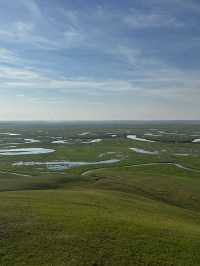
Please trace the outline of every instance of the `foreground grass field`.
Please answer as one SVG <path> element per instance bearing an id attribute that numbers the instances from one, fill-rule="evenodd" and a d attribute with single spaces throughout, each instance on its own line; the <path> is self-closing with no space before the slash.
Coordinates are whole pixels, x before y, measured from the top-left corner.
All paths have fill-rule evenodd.
<path id="1" fill-rule="evenodd" d="M 199 225 L 200 217 L 197 213 L 143 197 L 121 192 L 113 192 L 101 190 L 86 190 L 56 191 L 14 192 L 0 194 L 1 204 L 1 265 L 200 265 L 200 257 L 198 248 L 200 244 L 200 230 Z"/>
<path id="2" fill-rule="evenodd" d="M 191 144 L 189 136 L 186 143 L 178 138 L 173 145 L 169 139 L 153 143 L 140 143 L 123 138 L 123 132 L 117 140 L 105 138 L 106 131 L 99 133 L 100 129 L 94 128 L 95 134 L 101 134 L 103 142 L 86 146 L 80 143 L 69 146 L 55 146 L 56 153 L 47 155 L 21 156 L 0 157 L 0 266 L 65 266 L 130 265 L 161 266 L 176 265 L 195 266 L 200 265 L 200 184 L 199 161 L 200 144 Z M 42 161 L 61 160 L 65 159 L 90 161 L 104 158 L 109 159 L 114 156 L 114 152 L 122 158 L 119 163 L 110 165 L 84 166 L 57 171 L 51 171 L 45 167 L 25 166 L 18 167 L 11 165 L 17 161 Z M 138 154 L 130 151 L 128 147 L 136 147 L 148 150 L 165 150 L 158 155 Z M 62 130 L 70 139 L 72 132 L 78 134 L 87 130 L 70 129 L 70 131 Z M 193 152 L 192 156 L 174 156 L 176 152 L 189 153 Z M 185 127 L 185 134 L 191 134 L 199 129 L 196 125 L 192 131 Z M 182 169 L 173 164 L 164 164 L 168 162 L 177 163 L 185 166 L 190 169 Z M 146 128 L 136 127 L 134 131 L 146 133 Z M 55 135 L 56 128 L 50 128 L 48 134 Z M 32 128 L 32 137 L 37 138 L 36 128 Z M 157 162 L 151 166 L 143 164 Z M 48 142 L 45 147 L 53 147 Z M 30 136 L 26 131 L 23 137 Z M 169 126 L 167 130 L 172 130 L 173 126 Z M 113 152 L 106 155 L 106 151 Z M 21 126 L 21 131 L 25 128 Z"/>

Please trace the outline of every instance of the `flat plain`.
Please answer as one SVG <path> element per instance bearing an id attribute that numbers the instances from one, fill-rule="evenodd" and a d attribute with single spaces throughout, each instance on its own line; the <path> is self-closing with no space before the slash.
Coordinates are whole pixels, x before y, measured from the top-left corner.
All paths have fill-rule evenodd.
<path id="1" fill-rule="evenodd" d="M 0 122 L 0 266 L 60 266 L 135 265 L 162 266 L 175 265 L 196 266 L 200 264 L 200 123 L 196 122 L 130 122 L 103 122 L 99 123 L 85 122 L 52 123 Z"/>

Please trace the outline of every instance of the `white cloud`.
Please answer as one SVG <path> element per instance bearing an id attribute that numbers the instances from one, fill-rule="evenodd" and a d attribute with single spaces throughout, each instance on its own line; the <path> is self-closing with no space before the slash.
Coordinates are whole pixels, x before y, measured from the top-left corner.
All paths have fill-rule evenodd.
<path id="1" fill-rule="evenodd" d="M 38 5 L 35 0 L 18 0 L 21 2 L 34 18 L 38 19 L 42 17 L 41 11 Z"/>
<path id="2" fill-rule="evenodd" d="M 78 30 L 72 26 L 70 26 L 65 30 L 64 35 L 64 40 L 65 48 L 72 47 L 80 46 L 85 40 L 86 35 Z"/>
<path id="3" fill-rule="evenodd" d="M 8 49 L 4 48 L 1 48 L 0 46 L 0 63 L 15 63 L 19 60 L 18 59 L 15 53 Z"/>
<path id="4" fill-rule="evenodd" d="M 30 80 L 36 80 L 42 76 L 38 73 L 38 72 L 26 69 L 16 67 L 0 66 L 0 78 L 1 80 L 18 81 L 25 81 L 23 82 Z"/>
<path id="5" fill-rule="evenodd" d="M 88 92 L 86 91 L 111 92 L 128 91 L 137 89 L 129 82 L 124 80 L 95 80 L 83 78 L 77 78 L 72 79 L 68 78 L 59 78 L 59 77 L 55 79 L 50 77 L 43 74 L 39 71 L 14 67 L 0 66 L 0 89 L 29 89 L 36 90 L 34 89 L 58 90 L 67 91 L 82 90 L 86 93 Z"/>
<path id="6" fill-rule="evenodd" d="M 20 21 L 16 21 L 16 22 L 2 26 L 1 25 L 0 34 L 0 40 L 14 43 L 20 43 L 24 45 L 28 45 L 29 48 L 34 47 L 47 50 L 50 49 L 56 49 L 60 48 L 60 43 L 57 41 L 44 36 L 38 33 L 36 28 L 35 27 L 34 23 L 30 22 Z"/>
<path id="7" fill-rule="evenodd" d="M 164 97 L 170 99 L 176 98 L 177 102 L 185 99 L 186 102 L 191 102 L 193 99 L 200 101 L 200 93 L 199 89 L 200 81 L 198 73 L 187 74 L 180 71 L 167 70 L 161 74 L 161 72 L 156 74 L 155 72 L 146 74 L 140 79 L 125 80 L 115 79 L 96 80 L 88 78 L 65 78 L 61 77 L 53 78 L 44 74 L 38 70 L 10 67 L 0 66 L 0 89 L 15 91 L 17 95 L 22 95 L 21 90 L 29 90 L 30 94 L 36 91 L 54 91 L 58 95 L 63 95 L 68 92 L 70 92 L 87 95 L 94 98 L 95 97 L 120 94 L 132 97 L 136 97 L 140 96 L 145 97 L 153 97 L 160 98 Z"/>
<path id="8" fill-rule="evenodd" d="M 17 22 L 13 24 L 13 33 L 14 35 L 19 37 L 21 36 L 22 38 L 27 36 L 33 33 L 34 29 L 34 24 L 32 23 L 25 22 L 27 23 L 21 21 L 17 21 Z"/>
<path id="9" fill-rule="evenodd" d="M 179 27 L 183 27 L 184 25 L 183 21 L 181 21 L 177 18 L 176 17 L 163 12 L 154 13 L 150 12 L 151 13 L 143 12 L 138 10 L 132 9 L 130 13 L 130 14 L 124 16 L 123 19 L 125 24 L 132 28 L 148 28 L 153 27 L 160 28 L 164 27 L 169 28 Z"/>

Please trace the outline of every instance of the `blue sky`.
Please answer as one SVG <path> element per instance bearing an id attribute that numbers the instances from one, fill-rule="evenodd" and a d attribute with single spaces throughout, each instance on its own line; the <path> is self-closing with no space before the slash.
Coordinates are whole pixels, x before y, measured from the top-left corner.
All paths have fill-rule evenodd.
<path id="1" fill-rule="evenodd" d="M 0 120 L 91 120 L 118 119 L 200 119 L 200 2 L 193 0 L 117 0 L 72 0 L 0 0 Z"/>

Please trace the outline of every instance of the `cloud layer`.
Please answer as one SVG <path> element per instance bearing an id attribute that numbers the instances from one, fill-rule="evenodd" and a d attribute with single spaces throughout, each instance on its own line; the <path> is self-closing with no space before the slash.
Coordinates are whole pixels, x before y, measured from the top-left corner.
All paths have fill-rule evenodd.
<path id="1" fill-rule="evenodd" d="M 101 1 L 101 5 L 96 1 L 64 1 L 18 0 L 14 1 L 9 0 L 0 2 L 0 102 L 1 106 L 0 115 L 0 120 L 41 119 L 151 119 L 198 119 L 200 115 L 199 103 L 200 99 L 200 63 L 198 59 L 200 55 L 199 46 L 200 5 L 198 1 L 185 1 L 179 0 L 171 1 L 160 1 L 154 0 L 148 1 Z M 184 112 L 187 105 L 187 113 Z"/>

